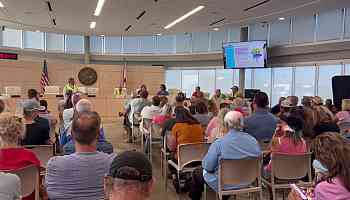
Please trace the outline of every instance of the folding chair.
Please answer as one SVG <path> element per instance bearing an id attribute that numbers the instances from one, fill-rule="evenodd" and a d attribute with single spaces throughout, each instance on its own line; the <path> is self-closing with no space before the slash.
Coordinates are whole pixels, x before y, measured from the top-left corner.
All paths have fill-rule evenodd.
<path id="1" fill-rule="evenodd" d="M 194 167 L 186 167 L 186 164 L 187 165 L 194 162 L 201 162 L 206 154 L 207 154 L 210 144 L 208 143 L 196 143 L 192 144 L 182 144 L 178 146 L 177 151 L 177 163 L 171 160 L 168 160 L 168 164 L 175 168 L 177 172 L 177 177 L 180 182 L 180 173 L 187 172 L 191 172 L 196 168 Z M 167 174 L 165 174 L 166 181 L 167 183 Z M 164 166 L 165 170 L 168 166 Z"/>
<path id="2" fill-rule="evenodd" d="M 162 176 L 166 176 L 166 174 L 165 167 L 168 160 L 167 159 L 170 154 L 171 153 L 167 152 L 167 139 L 166 139 L 168 135 L 172 134 L 171 133 L 170 131 L 166 131 L 165 135 L 163 136 L 162 137 L 162 143 L 163 141 L 162 147 L 160 152 L 161 156 L 161 166 Z"/>
<path id="3" fill-rule="evenodd" d="M 54 145 L 29 145 L 24 147 L 32 151 L 37 157 L 40 161 L 42 167 L 45 168 L 46 168 L 48 162 L 50 158 L 54 156 L 55 154 L 55 150 Z"/>
<path id="4" fill-rule="evenodd" d="M 251 193 L 259 193 L 260 200 L 263 200 L 262 192 L 261 171 L 262 161 L 262 157 L 248 157 L 250 158 L 237 159 L 233 160 L 229 159 L 224 159 L 220 160 L 218 174 L 218 195 L 220 200 L 222 200 L 222 196 L 227 195 L 234 195 L 246 193 L 250 194 Z M 224 189 L 225 186 L 234 185 L 241 185 L 246 184 L 249 186 L 237 189 L 225 190 Z"/>
<path id="5" fill-rule="evenodd" d="M 26 197 L 35 192 L 35 200 L 39 200 L 39 171 L 38 167 L 34 166 L 35 165 L 31 165 L 20 169 L 14 170 L 9 170 L 5 172 L 15 174 L 20 178 L 21 182 L 21 193 L 22 197 Z"/>
<path id="6" fill-rule="evenodd" d="M 136 130 L 138 130 L 140 125 L 141 120 L 141 116 L 140 113 L 136 112 L 134 113 L 133 114 L 132 121 L 131 121 L 132 137 L 132 142 L 134 142 L 134 140 L 136 137 Z"/>
<path id="7" fill-rule="evenodd" d="M 262 179 L 263 183 L 267 185 L 272 191 L 273 200 L 277 200 L 276 193 L 276 189 L 289 189 L 291 184 L 293 183 L 299 186 L 312 186 L 311 167 L 311 153 L 307 153 L 299 155 L 294 155 L 278 154 L 274 153 L 271 157 L 271 180 L 269 180 L 264 177 Z M 307 176 L 309 181 L 307 183 L 300 180 Z"/>

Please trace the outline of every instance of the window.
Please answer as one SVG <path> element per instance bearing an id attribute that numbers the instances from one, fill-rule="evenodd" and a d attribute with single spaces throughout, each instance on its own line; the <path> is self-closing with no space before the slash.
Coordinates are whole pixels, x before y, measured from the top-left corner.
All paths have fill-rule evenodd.
<path id="1" fill-rule="evenodd" d="M 233 70 L 227 69 L 217 69 L 216 72 L 216 88 L 214 89 L 222 89 L 220 90 L 224 93 L 230 93 L 233 82 Z"/>
<path id="2" fill-rule="evenodd" d="M 318 18 L 318 19 L 317 40 L 321 41 L 326 40 L 340 39 L 341 38 L 342 30 L 342 10 L 338 9 L 338 10 L 327 11 L 319 13 Z"/>
<path id="3" fill-rule="evenodd" d="M 281 21 L 279 21 L 279 20 L 272 23 L 271 22 L 270 29 L 270 46 L 274 46 L 285 45 L 289 44 L 290 38 L 290 20 L 288 17 L 288 19 Z"/>
<path id="4" fill-rule="evenodd" d="M 295 70 L 295 96 L 299 96 L 299 100 L 301 100 L 303 96 L 315 96 L 315 67 L 296 67 Z"/>
<path id="5" fill-rule="evenodd" d="M 124 37 L 123 40 L 123 52 L 126 53 L 134 53 L 134 54 L 138 53 L 138 38 L 136 37 Z"/>
<path id="6" fill-rule="evenodd" d="M 268 32 L 268 26 L 267 24 L 263 24 L 259 23 L 260 24 L 253 24 L 249 26 L 249 39 L 252 40 L 267 40 Z"/>
<path id="7" fill-rule="evenodd" d="M 158 36 L 157 39 L 158 44 L 157 49 L 158 53 L 174 53 L 174 42 L 175 37 L 172 35 L 167 35 L 163 36 Z"/>
<path id="8" fill-rule="evenodd" d="M 233 82 L 234 85 L 239 87 L 240 84 L 239 83 L 240 77 L 239 79 L 239 74 L 240 70 L 239 69 L 235 69 L 234 71 L 233 69 L 234 77 L 234 84 Z"/>
<path id="9" fill-rule="evenodd" d="M 178 53 L 182 53 L 191 52 L 192 46 L 192 38 L 191 34 L 187 33 L 183 34 L 177 34 L 176 37 L 176 52 Z"/>
<path id="10" fill-rule="evenodd" d="M 313 16 L 300 16 L 294 17 L 293 24 L 293 43 L 298 43 L 296 44 L 302 43 L 306 43 L 315 41 L 314 40 L 315 20 L 315 16 L 311 15 Z"/>
<path id="11" fill-rule="evenodd" d="M 5 29 L 2 33 L 2 44 L 3 46 L 12 47 L 21 48 L 22 36 L 22 31 L 20 30 L 5 28 Z"/>
<path id="12" fill-rule="evenodd" d="M 155 41 L 153 36 L 146 36 L 142 37 L 139 37 L 140 44 L 140 48 L 139 49 L 140 53 L 154 53 L 155 45 Z"/>
<path id="13" fill-rule="evenodd" d="M 319 71 L 318 90 L 318 96 L 319 96 L 324 100 L 329 99 L 333 99 L 332 88 L 332 77 L 341 74 L 341 65 L 324 65 L 319 67 Z"/>
<path id="14" fill-rule="evenodd" d="M 232 26 L 234 27 L 230 27 L 228 31 L 229 31 L 228 38 L 229 36 L 228 41 L 231 42 L 239 42 L 240 40 L 240 35 L 241 31 L 240 28 L 241 30 L 240 26 Z"/>
<path id="15" fill-rule="evenodd" d="M 70 53 L 74 53 L 83 54 L 84 52 L 84 36 L 78 35 L 66 35 L 66 52 Z"/>
<path id="16" fill-rule="evenodd" d="M 195 32 L 197 33 L 192 33 L 193 51 L 194 52 L 208 52 L 209 48 L 209 33 L 207 32 Z"/>
<path id="17" fill-rule="evenodd" d="M 90 49 L 91 53 L 96 54 L 102 54 L 103 52 L 102 47 L 103 49 L 103 37 L 99 36 L 90 36 Z"/>
<path id="18" fill-rule="evenodd" d="M 346 9 L 345 24 L 345 38 L 350 38 L 350 8 L 348 8 Z"/>
<path id="19" fill-rule="evenodd" d="M 286 97 L 291 95 L 292 87 L 292 68 L 290 67 L 285 67 L 281 68 L 273 68 L 273 77 L 274 77 L 273 81 L 272 94 L 271 101 L 271 105 L 273 105 L 277 104 L 280 97 Z"/>
<path id="20" fill-rule="evenodd" d="M 166 85 L 168 89 L 181 89 L 181 70 L 167 70 L 165 75 L 166 77 Z"/>
<path id="21" fill-rule="evenodd" d="M 187 97 L 191 97 L 191 96 L 194 91 L 196 86 L 198 86 L 198 74 L 197 70 L 183 70 L 182 73 L 182 89 L 184 93 L 185 93 Z"/>
<path id="22" fill-rule="evenodd" d="M 28 31 L 24 31 L 23 34 L 23 46 L 24 48 L 35 49 L 39 49 L 43 50 L 44 48 L 44 33 L 42 32 L 36 32 Z"/>
<path id="23" fill-rule="evenodd" d="M 263 92 L 264 92 L 270 96 L 271 84 L 271 68 L 265 68 L 261 69 L 255 69 L 254 72 L 254 88 L 259 89 Z"/>
<path id="24" fill-rule="evenodd" d="M 247 89 L 251 89 L 253 87 L 252 84 L 252 74 L 253 70 L 251 69 L 245 69 L 245 88 Z"/>
<path id="25" fill-rule="evenodd" d="M 46 33 L 46 49 L 47 51 L 58 52 L 64 52 L 64 35 L 62 34 L 50 33 Z"/>
<path id="26" fill-rule="evenodd" d="M 199 86 L 200 86 L 202 91 L 210 94 L 214 94 L 213 93 L 215 89 L 215 70 L 200 70 L 198 71 L 199 77 Z"/>
<path id="27" fill-rule="evenodd" d="M 345 75 L 350 75 L 350 64 L 345 64 Z"/>
<path id="28" fill-rule="evenodd" d="M 121 54 L 122 44 L 122 38 L 120 37 L 105 37 L 105 53 L 108 54 Z"/>
<path id="29" fill-rule="evenodd" d="M 210 41 L 211 43 L 210 47 L 210 51 L 221 51 L 222 49 L 222 44 L 227 41 L 227 31 L 225 30 L 220 30 L 222 31 L 217 31 L 209 33 L 211 34 Z"/>

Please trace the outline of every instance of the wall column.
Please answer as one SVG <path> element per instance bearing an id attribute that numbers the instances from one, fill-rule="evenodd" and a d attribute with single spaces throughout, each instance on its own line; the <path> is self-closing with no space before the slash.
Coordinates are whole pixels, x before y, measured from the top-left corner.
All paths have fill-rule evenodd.
<path id="1" fill-rule="evenodd" d="M 84 64 L 90 64 L 91 60 L 90 51 L 90 36 L 84 36 Z"/>

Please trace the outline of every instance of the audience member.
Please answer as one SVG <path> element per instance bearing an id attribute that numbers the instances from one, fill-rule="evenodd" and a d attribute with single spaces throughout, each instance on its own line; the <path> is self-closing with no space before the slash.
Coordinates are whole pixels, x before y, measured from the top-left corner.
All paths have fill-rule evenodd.
<path id="1" fill-rule="evenodd" d="M 271 112 L 273 115 L 277 115 L 281 112 L 281 108 L 280 108 L 283 101 L 287 100 L 286 99 L 285 97 L 280 97 L 279 99 L 279 103 L 271 108 Z"/>
<path id="2" fill-rule="evenodd" d="M 64 128 L 67 129 L 69 127 L 72 121 L 75 109 L 76 104 L 82 99 L 81 94 L 82 93 L 73 93 L 70 99 L 69 97 L 67 100 L 71 99 L 71 101 L 72 107 L 69 108 L 64 110 L 62 116 L 63 114 Z"/>
<path id="3" fill-rule="evenodd" d="M 282 115 L 278 124 L 274 135 L 271 142 L 271 157 L 276 153 L 280 154 L 295 155 L 303 154 L 307 152 L 306 143 L 302 137 L 303 133 L 302 134 L 303 126 L 303 121 L 299 117 L 291 115 L 287 116 L 288 115 Z M 266 167 L 267 175 L 271 172 L 271 161 Z"/>
<path id="4" fill-rule="evenodd" d="M 159 107 L 164 108 L 164 106 L 168 105 L 168 98 L 165 96 L 160 96 L 160 103 Z"/>
<path id="5" fill-rule="evenodd" d="M 20 119 L 14 116 L 9 113 L 2 113 L 0 116 L 0 171 L 12 170 L 16 170 L 32 165 L 34 165 L 40 168 L 40 162 L 34 153 L 18 145 L 21 139 L 24 134 L 24 126 Z M 22 200 L 34 200 L 35 196 L 34 192 L 27 197 L 22 198 Z M 12 188 L 12 190 L 16 188 Z"/>
<path id="6" fill-rule="evenodd" d="M 299 102 L 299 98 L 296 96 L 289 96 L 288 95 L 287 100 L 288 98 L 291 103 L 293 107 L 297 107 Z"/>
<path id="7" fill-rule="evenodd" d="M 165 136 L 167 132 L 170 133 L 173 127 L 176 123 L 176 119 L 174 118 L 170 118 L 164 122 L 161 134 L 163 136 Z M 174 112 L 175 114 L 175 109 L 179 107 L 180 108 L 184 108 L 184 102 L 185 98 L 183 93 L 179 93 L 176 97 L 175 100 L 175 104 L 173 113 Z"/>
<path id="8" fill-rule="evenodd" d="M 192 95 L 193 98 L 197 98 L 200 99 L 204 97 L 204 93 L 202 92 L 200 87 L 198 85 L 195 89 L 195 91 Z"/>
<path id="9" fill-rule="evenodd" d="M 49 122 L 47 119 L 41 118 L 39 116 L 39 112 L 45 110 L 45 107 L 41 106 L 40 106 L 39 102 L 34 99 L 28 99 L 30 100 L 25 100 L 23 103 L 23 121 L 25 125 L 25 134 L 23 139 L 22 142 L 23 145 L 42 145 L 49 144 L 50 142 L 50 129 Z"/>
<path id="10" fill-rule="evenodd" d="M 277 120 L 275 116 L 268 112 L 268 108 L 269 102 L 267 94 L 263 92 L 258 92 L 254 97 L 252 105 L 254 112 L 251 116 L 247 117 L 244 122 L 244 131 L 248 133 L 254 137 L 258 140 L 271 140 L 272 137 L 276 128 Z"/>
<path id="11" fill-rule="evenodd" d="M 243 115 L 236 111 L 229 111 L 224 118 L 224 128 L 229 131 L 221 138 L 216 140 L 210 147 L 208 152 L 202 161 L 202 165 L 203 169 L 201 168 L 196 169 L 193 173 L 193 184 L 190 190 L 189 195 L 191 199 L 196 200 L 200 200 L 202 195 L 203 189 L 205 183 L 209 185 L 213 190 L 218 191 L 218 177 L 219 159 L 241 159 L 249 157 L 259 157 L 262 153 L 259 145 L 255 138 L 246 133 L 241 132 L 242 128 L 243 120 Z M 233 189 L 249 186 L 247 185 L 251 183 L 239 185 L 230 185 L 224 186 L 224 190 Z M 226 196 L 225 199 L 229 199 Z"/>
<path id="12" fill-rule="evenodd" d="M 138 122 L 142 119 L 138 119 L 136 116 L 136 115 L 140 115 L 143 108 L 151 104 L 150 103 L 147 99 L 148 97 L 148 93 L 147 91 L 143 91 L 140 93 L 140 97 L 135 98 L 130 101 L 126 107 L 126 110 L 125 108 L 129 121 L 128 119 L 128 123 L 125 125 L 131 128 L 132 121 L 133 122 L 138 121 Z M 129 129 L 130 131 L 128 131 L 128 138 L 127 142 L 131 143 L 132 141 L 132 134 L 131 130 Z M 141 88 L 145 88 L 145 85 L 144 87 Z"/>
<path id="13" fill-rule="evenodd" d="M 292 100 L 288 98 L 286 99 L 285 100 L 281 102 L 280 109 L 280 114 L 279 112 L 278 116 L 285 115 L 290 115 L 292 111 L 293 111 L 296 106 L 295 107 L 291 101 Z"/>
<path id="14" fill-rule="evenodd" d="M 18 176 L 17 175 L 8 173 L 0 172 L 0 199 L 3 200 L 16 200 L 21 199 L 21 182 Z"/>
<path id="15" fill-rule="evenodd" d="M 5 103 L 1 98 L 0 100 L 0 113 L 2 113 L 5 109 Z"/>
<path id="16" fill-rule="evenodd" d="M 231 92 L 232 92 L 230 96 L 230 99 L 233 100 L 233 99 L 238 97 L 242 97 L 242 95 L 239 91 L 239 87 L 238 86 L 235 86 L 231 87 Z"/>
<path id="17" fill-rule="evenodd" d="M 178 145 L 192 143 L 196 143 L 203 142 L 204 140 L 204 132 L 199 122 L 192 116 L 188 110 L 182 107 L 176 107 L 175 110 L 175 118 L 176 122 L 171 131 L 171 135 L 168 136 L 168 141 L 167 139 L 169 150 L 172 152 L 176 152 Z"/>
<path id="18" fill-rule="evenodd" d="M 328 200 L 332 199 L 341 200 L 345 200 L 350 199 L 350 146 L 348 141 L 339 134 L 331 133 L 325 133 L 315 138 L 313 142 L 312 149 L 315 155 L 316 160 L 317 160 L 328 170 L 325 176 L 321 178 L 321 180 L 316 183 L 312 199 L 317 200 Z M 294 190 L 290 195 L 289 200 L 302 200 Z"/>
<path id="19" fill-rule="evenodd" d="M 72 91 L 69 90 L 64 97 L 64 110 L 67 109 L 73 108 L 73 104 L 72 99 L 73 94 Z"/>
<path id="20" fill-rule="evenodd" d="M 208 124 L 211 118 L 210 117 L 208 114 L 208 109 L 204 102 L 198 102 L 195 107 L 196 112 L 195 113 L 194 118 L 196 118 L 198 120 L 202 127 L 206 127 Z"/>
<path id="21" fill-rule="evenodd" d="M 322 105 L 322 99 L 319 97 L 314 97 L 312 100 L 312 108 L 314 112 L 315 120 L 315 125 L 313 129 L 314 133 L 314 137 L 326 132 L 340 132 L 339 128 L 336 123 L 335 121 L 335 117 L 333 114 L 326 106 Z"/>
<path id="22" fill-rule="evenodd" d="M 166 89 L 166 88 L 165 84 L 161 84 L 160 87 L 160 91 L 157 92 L 157 95 L 160 96 L 168 96 L 169 94 L 169 93 Z"/>
<path id="23" fill-rule="evenodd" d="M 210 100 L 215 104 L 217 108 L 219 108 L 221 103 L 225 100 L 224 99 L 220 89 L 217 89 L 216 88 L 215 93 L 211 98 Z"/>
<path id="24" fill-rule="evenodd" d="M 224 118 L 225 116 L 230 110 L 226 108 L 222 108 L 219 113 L 218 116 L 213 118 L 208 124 L 206 132 L 207 142 L 211 143 L 215 141 L 217 139 L 223 137 L 223 136 L 226 132 L 225 128 L 224 127 Z"/>
<path id="25" fill-rule="evenodd" d="M 33 89 L 29 89 L 27 95 L 28 95 L 28 99 L 36 99 L 34 100 L 39 101 L 39 92 L 38 94 L 37 90 Z"/>
<path id="26" fill-rule="evenodd" d="M 161 113 L 160 101 L 160 97 L 158 96 L 154 96 L 152 99 L 152 105 L 148 106 L 146 106 L 142 109 L 141 113 L 141 117 L 144 119 L 153 119 L 153 118 Z"/>
<path id="27" fill-rule="evenodd" d="M 96 146 L 97 151 L 102 152 L 109 154 L 113 153 L 113 145 L 105 139 L 103 132 L 103 128 L 100 128 L 98 134 L 98 138 Z M 75 147 L 74 142 L 75 141 L 71 140 L 66 144 L 64 145 L 63 150 L 64 155 L 69 155 L 75 153 Z M 92 112 L 98 120 L 98 122 L 100 125 L 101 127 L 101 119 L 98 113 L 96 112 Z M 82 111 L 78 113 L 86 112 L 90 112 L 91 109 L 86 109 L 86 111 Z M 78 109 L 80 102 L 79 100 L 77 107 Z M 82 99 L 81 101 L 83 101 Z"/>
<path id="28" fill-rule="evenodd" d="M 172 115 L 172 107 L 169 105 L 164 105 L 161 114 L 159 115 L 154 116 L 152 121 L 153 123 L 162 127 L 164 127 L 164 123 L 168 120 L 171 119 Z"/>
<path id="29" fill-rule="evenodd" d="M 150 162 L 144 154 L 134 151 L 128 151 L 121 154 L 114 159 L 112 163 L 109 171 L 109 175 L 105 179 L 105 183 L 106 193 L 110 200 L 144 200 L 148 199 L 151 195 L 154 181 L 153 177 L 152 166 Z"/>
<path id="30" fill-rule="evenodd" d="M 50 159 L 47 165 L 46 180 L 46 187 L 49 199 L 54 199 L 58 200 L 63 199 L 78 199 L 82 200 L 99 199 L 104 199 L 103 179 L 104 175 L 108 173 L 111 163 L 115 156 L 113 153 L 109 155 L 102 152 L 98 152 L 96 147 L 100 126 L 100 122 L 97 115 L 91 112 L 85 112 L 79 113 L 74 117 L 72 124 L 72 130 L 76 153 L 63 156 L 57 156 Z"/>
<path id="31" fill-rule="evenodd" d="M 336 114 L 336 118 L 337 124 L 340 129 L 341 133 L 342 133 L 346 135 L 350 132 L 350 99 L 343 99 L 342 102 L 342 111 L 341 111 Z"/>

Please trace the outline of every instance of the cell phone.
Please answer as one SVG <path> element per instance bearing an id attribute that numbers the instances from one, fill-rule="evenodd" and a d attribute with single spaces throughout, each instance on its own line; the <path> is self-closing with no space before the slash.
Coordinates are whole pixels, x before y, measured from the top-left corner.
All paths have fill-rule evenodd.
<path id="1" fill-rule="evenodd" d="M 295 185 L 297 184 L 290 184 L 290 187 L 297 192 L 300 198 L 304 200 L 308 200 L 307 195 L 306 197 L 306 192 L 301 189 L 297 186 Z"/>

